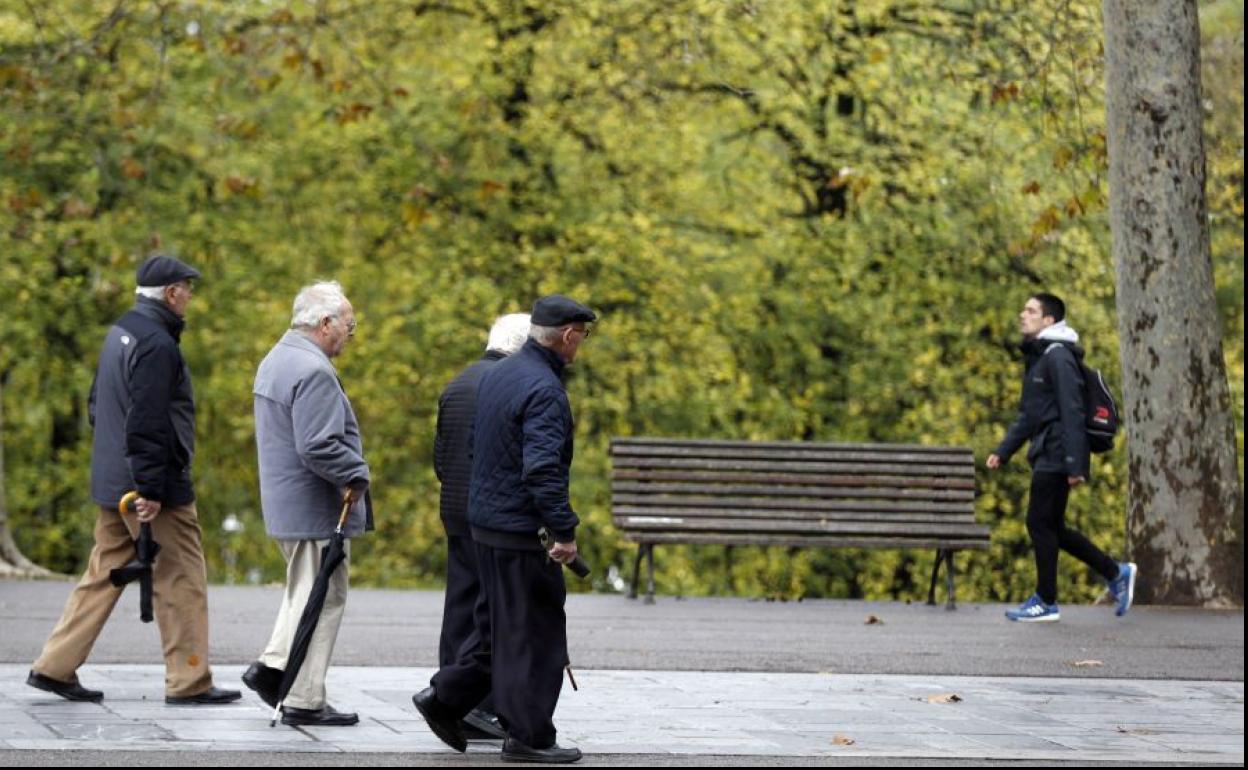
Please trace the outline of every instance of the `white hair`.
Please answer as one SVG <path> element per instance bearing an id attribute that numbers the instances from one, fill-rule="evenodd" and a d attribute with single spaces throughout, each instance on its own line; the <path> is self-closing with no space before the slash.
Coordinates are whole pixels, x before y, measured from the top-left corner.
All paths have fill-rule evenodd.
<path id="1" fill-rule="evenodd" d="M 164 293 L 167 286 L 137 286 L 135 291 L 136 295 L 146 297 L 153 300 L 164 301 L 165 298 Z"/>
<path id="2" fill-rule="evenodd" d="M 529 336 L 543 346 L 550 346 L 555 344 L 559 339 L 563 331 L 569 324 L 557 327 L 541 326 L 535 324 L 530 326 Z"/>
<path id="3" fill-rule="evenodd" d="M 497 351 L 510 355 L 519 350 L 524 344 L 529 335 L 530 327 L 530 315 L 526 313 L 515 313 L 502 316 L 496 319 L 490 331 L 486 349 Z"/>
<path id="4" fill-rule="evenodd" d="M 336 281 L 321 281 L 302 288 L 294 300 L 291 327 L 309 329 L 317 327 L 324 318 L 338 316 L 347 300 L 340 284 Z"/>

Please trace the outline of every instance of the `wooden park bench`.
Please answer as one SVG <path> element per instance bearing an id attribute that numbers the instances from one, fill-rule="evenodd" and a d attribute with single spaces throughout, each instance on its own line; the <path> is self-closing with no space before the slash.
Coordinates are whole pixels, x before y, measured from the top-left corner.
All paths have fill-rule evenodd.
<path id="1" fill-rule="evenodd" d="M 636 598 L 642 557 L 646 556 L 648 572 L 646 603 L 654 602 L 654 546 L 669 543 L 798 547 L 935 548 L 936 554 L 927 603 L 935 605 L 935 589 L 942 561 L 946 564 L 947 608 L 955 608 L 953 553 L 961 549 L 986 549 L 989 543 L 989 528 L 974 520 L 975 470 L 973 455 L 969 448 L 911 445 L 620 438 L 611 440 L 613 524 L 638 547 L 629 597 Z"/>

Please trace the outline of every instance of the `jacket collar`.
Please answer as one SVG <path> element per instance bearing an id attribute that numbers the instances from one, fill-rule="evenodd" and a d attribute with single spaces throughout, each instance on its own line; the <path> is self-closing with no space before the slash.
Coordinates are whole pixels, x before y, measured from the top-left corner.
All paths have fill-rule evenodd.
<path id="1" fill-rule="evenodd" d="M 333 364 L 331 360 L 317 344 L 302 333 L 294 329 L 288 329 L 279 342 L 279 344 L 294 347 L 314 354 L 318 356 L 333 368 Z"/>
<path id="2" fill-rule="evenodd" d="M 166 328 L 170 335 L 174 338 L 175 342 L 180 342 L 180 336 L 185 326 L 185 321 L 181 318 L 164 302 L 146 297 L 138 296 L 134 309 L 139 314 L 156 321 Z"/>
<path id="3" fill-rule="evenodd" d="M 486 351 L 482 356 L 480 360 L 489 361 L 496 361 L 507 357 L 507 354 L 501 351 L 491 349 Z"/>
<path id="4" fill-rule="evenodd" d="M 555 374 L 561 378 L 567 365 L 565 361 L 554 351 L 538 343 L 532 339 L 528 339 L 521 350 L 531 356 L 536 357 L 543 361 L 553 370 Z"/>

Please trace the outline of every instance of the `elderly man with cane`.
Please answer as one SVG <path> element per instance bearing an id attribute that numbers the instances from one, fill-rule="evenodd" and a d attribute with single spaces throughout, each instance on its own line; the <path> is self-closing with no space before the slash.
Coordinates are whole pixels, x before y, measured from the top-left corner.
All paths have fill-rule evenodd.
<path id="1" fill-rule="evenodd" d="M 110 573 L 132 561 L 141 526 L 147 525 L 162 549 L 150 567 L 154 615 L 160 630 L 166 668 L 166 703 L 173 705 L 223 704 L 240 699 L 240 691 L 215 688 L 208 662 L 208 623 L 206 570 L 191 471 L 194 452 L 195 412 L 190 373 L 179 346 L 198 271 L 175 258 L 156 254 L 137 269 L 137 303 L 110 328 L 101 352 L 88 406 L 93 430 L 91 495 L 99 507 L 93 548 L 86 572 L 71 595 L 60 620 L 28 675 L 27 684 L 71 700 L 99 702 L 105 694 L 81 686 L 76 671 L 85 661 L 123 589 L 110 580 Z M 133 491 L 139 496 L 133 511 L 120 511 L 122 497 Z"/>
<path id="2" fill-rule="evenodd" d="M 581 759 L 580 749 L 559 747 L 552 719 L 568 659 L 563 566 L 577 560 L 575 533 L 579 520 L 570 505 L 568 489 L 573 450 L 573 419 L 561 375 L 574 360 L 596 317 L 588 308 L 566 297 L 552 294 L 535 302 L 529 339 L 517 354 L 497 363 L 483 376 L 478 390 L 473 437 L 469 516 L 483 587 L 475 614 L 477 645 L 465 644 L 455 664 L 441 667 L 427 688 L 413 697 L 414 704 L 438 737 L 459 752 L 467 747 L 459 721 L 489 693 L 507 735 L 500 757 L 506 762 L 567 763 Z M 552 535 L 550 548 L 543 546 L 538 532 L 544 528 Z"/>

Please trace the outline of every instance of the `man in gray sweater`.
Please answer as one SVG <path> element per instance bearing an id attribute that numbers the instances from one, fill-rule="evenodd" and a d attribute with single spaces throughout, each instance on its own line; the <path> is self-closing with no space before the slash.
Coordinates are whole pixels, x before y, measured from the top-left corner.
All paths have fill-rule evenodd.
<path id="1" fill-rule="evenodd" d="M 277 541 L 288 563 L 286 590 L 271 638 L 263 654 L 244 674 L 243 681 L 273 707 L 299 620 L 320 566 L 322 549 L 334 532 L 348 488 L 356 499 L 343 532 L 349 539 L 373 528 L 369 469 L 364 457 L 358 422 L 331 360 L 343 352 L 356 327 L 353 309 L 337 282 L 322 282 L 303 288 L 295 299 L 291 327 L 261 362 L 253 387 L 262 508 L 268 534 Z M 300 672 L 285 700 L 282 721 L 288 725 L 343 726 L 357 724 L 358 715 L 336 711 L 326 702 L 325 677 L 345 606 L 348 585 L 349 541 L 347 562 L 333 573 L 322 613 Z"/>

